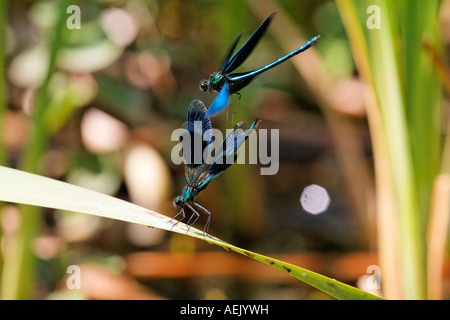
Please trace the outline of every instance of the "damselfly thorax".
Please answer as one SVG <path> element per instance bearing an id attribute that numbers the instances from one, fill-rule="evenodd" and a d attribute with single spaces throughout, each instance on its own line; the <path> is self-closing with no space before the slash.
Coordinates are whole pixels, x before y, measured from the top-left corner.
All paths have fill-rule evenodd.
<path id="1" fill-rule="evenodd" d="M 200 83 L 200 87 L 201 91 L 205 92 L 209 89 L 211 91 L 220 92 L 220 91 L 223 87 L 227 78 L 227 75 L 225 75 L 221 72 L 215 72 L 213 73 L 212 73 L 209 80 L 205 80 Z"/>

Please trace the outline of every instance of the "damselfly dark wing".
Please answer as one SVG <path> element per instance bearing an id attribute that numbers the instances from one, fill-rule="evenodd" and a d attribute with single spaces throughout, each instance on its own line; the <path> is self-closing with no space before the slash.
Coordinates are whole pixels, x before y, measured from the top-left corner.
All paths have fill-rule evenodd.
<path id="1" fill-rule="evenodd" d="M 240 49 L 230 58 L 226 61 L 222 68 L 221 72 L 224 74 L 230 73 L 241 65 L 247 58 L 251 53 L 266 31 L 268 26 L 274 17 L 275 17 L 276 13 L 272 13 L 258 28 Z M 233 44 L 232 49 L 234 49 L 240 37 L 240 34 Z M 228 57 L 232 54 L 229 52 Z"/>
<path id="2" fill-rule="evenodd" d="M 222 68 L 221 71 L 224 72 L 224 68 L 228 65 L 227 64 L 231 57 L 242 35 L 242 32 L 240 32 L 230 47 L 228 52 L 222 64 Z"/>
<path id="3" fill-rule="evenodd" d="M 201 178 L 195 181 L 195 186 L 198 191 L 203 190 L 213 179 L 217 177 L 233 164 L 236 160 L 238 156 L 238 151 L 240 147 L 245 141 L 256 127 L 260 120 L 255 120 L 247 131 L 245 122 L 238 123 L 230 132 L 224 140 L 220 149 L 214 157 L 208 168 L 202 173 Z"/>
<path id="4" fill-rule="evenodd" d="M 320 40 L 321 36 L 319 35 L 310 39 L 308 42 L 284 56 L 276 60 L 271 63 L 256 70 L 246 72 L 238 73 L 232 73 L 228 74 L 228 80 L 230 84 L 230 94 L 232 94 L 236 92 L 247 85 L 252 80 L 258 75 L 286 61 L 296 55 L 305 51 Z M 231 88 L 232 84 L 235 88 Z"/>
<path id="5" fill-rule="evenodd" d="M 234 93 L 238 93 L 241 89 L 245 88 L 249 83 L 255 79 L 256 75 L 252 76 L 247 76 L 248 72 L 244 72 L 246 73 L 231 73 L 230 75 L 234 77 L 243 76 L 245 76 L 244 77 L 238 80 L 229 83 L 228 87 L 228 91 L 230 95 Z"/>
<path id="6" fill-rule="evenodd" d="M 206 114 L 207 110 L 204 104 L 199 100 L 193 100 L 188 109 L 186 127 L 189 136 L 180 138 L 185 166 L 185 175 L 188 184 L 191 184 L 197 179 L 205 164 L 203 156 L 205 151 L 209 155 L 212 141 L 212 127 L 210 118 Z"/>

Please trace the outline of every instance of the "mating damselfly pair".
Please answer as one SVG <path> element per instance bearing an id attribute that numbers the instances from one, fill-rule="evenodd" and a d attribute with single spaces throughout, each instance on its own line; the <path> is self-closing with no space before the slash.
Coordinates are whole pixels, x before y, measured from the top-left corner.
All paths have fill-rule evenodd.
<path id="1" fill-rule="evenodd" d="M 199 149 L 202 154 L 210 155 L 212 142 L 211 132 L 212 126 L 210 118 L 217 115 L 229 107 L 230 95 L 235 94 L 239 96 L 238 102 L 233 115 L 233 121 L 241 96 L 240 91 L 248 85 L 255 77 L 306 50 L 316 43 L 321 38 L 317 35 L 300 47 L 284 56 L 261 68 L 246 72 L 234 72 L 248 57 L 261 39 L 276 14 L 272 13 L 257 29 L 237 52 L 233 53 L 241 37 L 242 31 L 233 42 L 227 54 L 221 70 L 211 74 L 210 79 L 200 83 L 200 88 L 202 92 L 211 91 L 219 93 L 208 109 L 200 100 L 193 100 L 188 109 L 186 127 L 190 141 L 200 141 L 201 149 L 194 145 L 181 142 L 183 155 L 185 163 L 185 175 L 187 183 L 182 194 L 174 199 L 173 206 L 181 211 L 171 220 L 181 217 L 174 225 L 186 218 L 186 210 L 191 211 L 187 223 L 189 229 L 196 222 L 200 215 L 199 211 L 205 214 L 207 218 L 203 232 L 207 234 L 212 214 L 194 199 L 210 182 L 222 173 L 234 163 L 238 155 L 238 150 L 261 120 L 255 120 L 247 130 L 245 122 L 238 123 L 223 141 L 221 150 L 213 157 L 208 157 L 209 161 L 194 161 Z"/>

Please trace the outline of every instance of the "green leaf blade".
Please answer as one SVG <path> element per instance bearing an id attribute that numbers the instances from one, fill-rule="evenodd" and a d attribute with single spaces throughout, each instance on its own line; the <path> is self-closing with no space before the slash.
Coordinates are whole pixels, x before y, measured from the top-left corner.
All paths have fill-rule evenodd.
<path id="1" fill-rule="evenodd" d="M 338 281 L 297 266 L 257 253 L 242 249 L 192 227 L 188 231 L 188 226 L 181 222 L 174 225 L 170 218 L 161 214 L 113 197 L 63 182 L 10 168 L 0 166 L 0 192 L 0 201 L 24 204 L 94 215 L 117 220 L 140 224 L 152 227 L 184 234 L 197 238 L 222 247 L 226 250 L 238 253 L 280 270 L 285 273 L 324 292 L 337 299 L 382 299 L 378 297 Z"/>

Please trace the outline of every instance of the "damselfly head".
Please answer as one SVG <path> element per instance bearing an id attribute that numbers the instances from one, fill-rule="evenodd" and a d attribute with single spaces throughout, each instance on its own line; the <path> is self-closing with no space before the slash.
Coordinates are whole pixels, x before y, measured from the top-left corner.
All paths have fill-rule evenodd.
<path id="1" fill-rule="evenodd" d="M 199 87 L 201 91 L 206 92 L 208 90 L 209 86 L 209 81 L 203 80 L 205 81 L 201 81 Z"/>
<path id="2" fill-rule="evenodd" d="M 183 206 L 185 201 L 184 201 L 183 197 L 179 196 L 175 197 L 172 203 L 174 207 L 174 208 L 178 209 L 182 207 Z"/>

